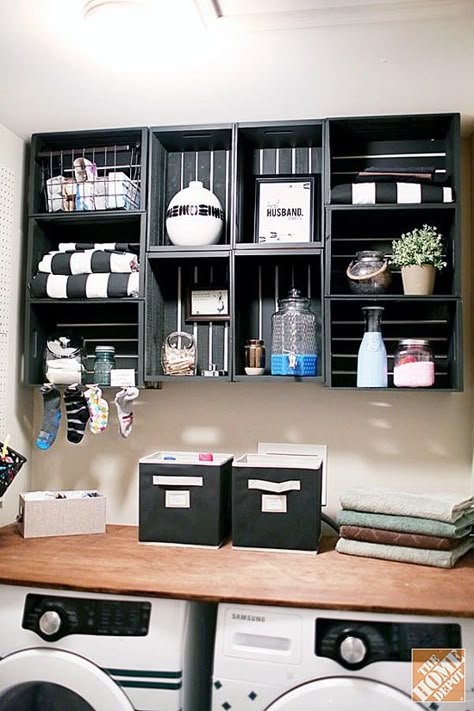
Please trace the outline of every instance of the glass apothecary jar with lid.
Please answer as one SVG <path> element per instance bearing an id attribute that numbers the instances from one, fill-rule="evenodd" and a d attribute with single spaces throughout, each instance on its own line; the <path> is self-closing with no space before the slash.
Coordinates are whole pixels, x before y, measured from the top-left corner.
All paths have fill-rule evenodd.
<path id="1" fill-rule="evenodd" d="M 399 342 L 394 355 L 393 377 L 395 387 L 431 387 L 435 381 L 435 365 L 433 353 L 428 340 L 424 339 L 404 339 Z"/>
<path id="2" fill-rule="evenodd" d="M 317 336 L 319 327 L 317 316 L 311 311 L 309 299 L 300 295 L 299 290 L 291 288 L 287 297 L 278 301 L 279 310 L 272 315 L 272 336 L 271 375 L 284 375 L 315 376 L 317 371 Z"/>

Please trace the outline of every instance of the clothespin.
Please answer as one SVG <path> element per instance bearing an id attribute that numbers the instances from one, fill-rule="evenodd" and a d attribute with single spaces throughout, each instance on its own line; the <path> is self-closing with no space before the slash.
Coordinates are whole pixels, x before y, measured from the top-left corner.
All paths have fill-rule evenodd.
<path id="1" fill-rule="evenodd" d="M 4 440 L 4 441 L 1 453 L 1 457 L 2 461 L 5 461 L 7 452 L 8 444 L 10 438 L 10 434 L 7 434 Z"/>

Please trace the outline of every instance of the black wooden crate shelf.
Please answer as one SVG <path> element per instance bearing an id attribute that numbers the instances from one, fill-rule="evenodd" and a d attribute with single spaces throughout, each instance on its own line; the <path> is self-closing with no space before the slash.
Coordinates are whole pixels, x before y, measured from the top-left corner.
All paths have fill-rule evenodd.
<path id="1" fill-rule="evenodd" d="M 235 297 L 234 312 L 236 316 L 234 320 L 234 379 L 242 380 L 248 377 L 258 381 L 262 376 L 246 376 L 244 368 L 245 342 L 249 339 L 264 339 L 266 350 L 266 375 L 270 376 L 271 346 L 271 317 L 278 307 L 278 299 L 285 298 L 292 287 L 300 290 L 302 296 L 309 297 L 312 311 L 317 315 L 320 327 L 317 346 L 318 358 L 318 372 L 316 377 L 300 378 L 293 376 L 272 376 L 272 380 L 308 380 L 321 379 L 324 362 L 323 346 L 324 338 L 321 332 L 322 320 L 321 296 L 322 292 L 322 277 L 321 250 L 314 250 L 312 254 L 258 254 L 251 252 L 235 254 Z"/>
<path id="2" fill-rule="evenodd" d="M 84 157 L 96 164 L 99 178 L 107 177 L 108 173 L 123 172 L 138 188 L 138 197 L 132 201 L 134 209 L 141 210 L 146 208 L 146 174 L 147 130 L 143 128 L 123 128 L 92 131 L 62 132 L 58 133 L 36 134 L 32 135 L 30 184 L 29 189 L 29 214 L 48 213 L 46 197 L 46 180 L 62 175 L 65 178 L 74 178 L 73 161 L 77 158 Z"/>
<path id="3" fill-rule="evenodd" d="M 255 212 L 256 178 L 260 176 L 314 176 L 316 185 L 314 200 L 314 232 L 311 243 L 307 245 L 291 245 L 297 249 L 306 246 L 321 246 L 322 232 L 322 151 L 323 121 L 297 121 L 261 124 L 240 123 L 237 127 L 237 179 L 236 226 L 235 245 L 237 250 L 241 248 L 257 248 L 261 250 L 275 247 L 275 245 L 267 245 L 255 244 Z"/>
<path id="4" fill-rule="evenodd" d="M 30 339 L 25 345 L 25 356 L 26 368 L 25 379 L 28 384 L 39 385 L 44 382 L 43 361 L 46 341 L 52 334 L 61 332 L 83 343 L 84 363 L 87 374 L 92 374 L 96 345 L 110 345 L 115 347 L 117 368 L 135 369 L 135 380 L 139 386 L 143 384 L 142 364 L 143 360 L 143 340 L 140 330 L 140 325 L 143 321 L 144 299 L 84 299 L 72 301 L 53 299 L 45 299 L 31 300 L 27 312 L 27 331 L 30 335 Z M 90 378 L 86 382 L 94 382 Z"/>
<path id="5" fill-rule="evenodd" d="M 172 258 L 156 254 L 148 259 L 146 281 L 145 346 L 145 381 L 150 382 L 179 379 L 220 380 L 229 380 L 231 372 L 230 320 L 199 321 L 187 320 L 187 302 L 189 290 L 227 289 L 230 309 L 231 294 L 230 259 L 228 255 L 218 256 L 210 256 L 203 260 L 188 252 L 187 257 L 179 256 Z M 167 375 L 163 371 L 161 360 L 162 346 L 167 336 L 174 331 L 183 331 L 194 335 L 197 342 L 197 376 L 182 376 Z M 201 371 L 208 369 L 213 362 L 219 370 L 226 370 L 229 375 L 212 378 L 200 376 Z"/>
<path id="6" fill-rule="evenodd" d="M 356 298 L 333 298 L 325 300 L 327 347 L 327 384 L 333 387 L 356 387 L 357 355 L 364 331 L 363 306 L 376 304 L 385 307 L 382 319 L 382 334 L 388 356 L 389 388 L 396 390 L 404 388 L 393 388 L 393 356 L 399 340 L 406 338 L 420 338 L 429 340 L 435 357 L 435 385 L 430 389 L 462 390 L 462 352 L 460 346 L 462 342 L 462 325 L 461 304 L 458 299 L 445 299 L 429 297 L 402 297 Z"/>
<path id="7" fill-rule="evenodd" d="M 444 210 L 431 209 L 432 206 L 418 207 L 407 212 L 397 209 L 387 209 L 382 212 L 361 206 L 355 211 L 328 210 L 326 225 L 328 233 L 328 240 L 326 244 L 326 295 L 336 295 L 350 293 L 346 269 L 359 250 L 377 250 L 383 252 L 388 259 L 392 254 L 392 241 L 403 233 L 428 224 L 435 226 L 443 237 L 447 266 L 436 274 L 434 293 L 449 296 L 459 296 L 461 285 L 459 264 L 460 258 L 457 235 L 459 230 L 457 211 L 452 206 Z M 391 267 L 392 281 L 389 293 L 403 294 L 401 274 L 399 268 Z"/>
<path id="8" fill-rule="evenodd" d="M 184 188 L 188 187 L 190 181 L 198 180 L 202 182 L 204 187 L 212 191 L 220 201 L 225 215 L 225 222 L 223 232 L 217 245 L 213 245 L 213 249 L 228 249 L 231 241 L 232 207 L 232 178 L 233 170 L 232 151 L 233 125 L 213 126 L 161 127 L 152 128 L 150 134 L 150 202 L 151 208 L 149 222 L 148 251 L 164 249 L 173 250 L 177 249 L 169 240 L 166 231 L 165 219 L 167 207 L 174 195 Z"/>
<path id="9" fill-rule="evenodd" d="M 105 213 L 92 211 L 83 215 L 79 213 L 68 213 L 72 216 L 67 221 L 37 217 L 29 218 L 29 246 L 27 264 L 28 282 L 37 272 L 37 268 L 40 261 L 48 252 L 57 250 L 59 243 L 110 243 L 121 242 L 130 244 L 140 264 L 143 260 L 146 225 L 142 215 L 131 212 L 112 215 Z M 143 279 L 141 279 L 141 294 L 143 291 Z"/>
<path id="10" fill-rule="evenodd" d="M 356 174 L 370 166 L 378 166 L 387 169 L 399 167 L 428 166 L 435 168 L 435 178 L 454 189 L 454 199 L 458 200 L 459 176 L 459 114 L 428 114 L 419 115 L 364 117 L 329 119 L 326 125 L 327 168 L 330 176 L 325 197 L 325 203 L 330 204 L 330 188 L 341 184 L 354 182 Z"/>

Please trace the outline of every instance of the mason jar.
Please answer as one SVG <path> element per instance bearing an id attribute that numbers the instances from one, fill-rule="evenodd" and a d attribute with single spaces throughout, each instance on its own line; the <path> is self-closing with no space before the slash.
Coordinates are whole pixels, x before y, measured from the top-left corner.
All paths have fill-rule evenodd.
<path id="1" fill-rule="evenodd" d="M 94 375 L 94 383 L 100 385 L 110 385 L 111 380 L 110 371 L 116 367 L 115 354 L 115 347 L 111 346 L 97 346 L 95 350 Z"/>
<path id="2" fill-rule="evenodd" d="M 394 386 L 399 387 L 429 387 L 433 385 L 435 380 L 435 366 L 434 357 L 428 340 L 422 339 L 404 339 L 399 342 L 394 355 L 394 363 L 393 370 Z"/>

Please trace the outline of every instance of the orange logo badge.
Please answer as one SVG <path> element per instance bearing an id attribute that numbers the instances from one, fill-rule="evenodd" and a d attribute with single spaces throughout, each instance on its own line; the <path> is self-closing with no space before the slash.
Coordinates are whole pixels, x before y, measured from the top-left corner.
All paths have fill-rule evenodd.
<path id="1" fill-rule="evenodd" d="M 465 701 L 465 649 L 412 649 L 412 700 L 419 702 L 430 702 Z"/>

